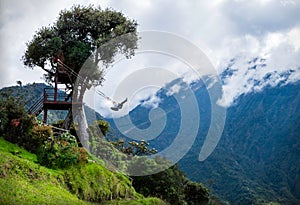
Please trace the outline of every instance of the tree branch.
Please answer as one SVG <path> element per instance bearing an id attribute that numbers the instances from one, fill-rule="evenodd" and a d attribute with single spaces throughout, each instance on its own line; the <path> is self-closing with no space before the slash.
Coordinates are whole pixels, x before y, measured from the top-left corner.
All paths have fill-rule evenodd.
<path id="1" fill-rule="evenodd" d="M 94 61 L 95 61 L 96 64 L 98 64 L 99 60 L 98 54 L 99 56 L 98 48 L 97 48 Z"/>
<path id="2" fill-rule="evenodd" d="M 52 71 L 45 68 L 43 67 L 45 66 L 41 66 L 42 69 L 48 73 L 52 75 L 56 74 L 52 72 Z"/>

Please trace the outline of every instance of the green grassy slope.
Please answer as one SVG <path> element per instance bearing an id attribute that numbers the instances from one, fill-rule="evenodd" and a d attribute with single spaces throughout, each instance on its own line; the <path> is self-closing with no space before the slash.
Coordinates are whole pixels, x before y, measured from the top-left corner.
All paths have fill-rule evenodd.
<path id="1" fill-rule="evenodd" d="M 154 198 L 146 198 L 135 192 L 128 179 L 121 174 L 112 172 L 97 164 L 93 163 L 89 163 L 85 165 L 79 165 L 63 170 L 55 170 L 46 168 L 36 163 L 36 155 L 30 153 L 23 149 L 0 138 L 0 204 L 54 204 L 58 205 L 63 204 L 95 204 L 100 202 L 106 204 L 164 204 L 161 200 Z"/>

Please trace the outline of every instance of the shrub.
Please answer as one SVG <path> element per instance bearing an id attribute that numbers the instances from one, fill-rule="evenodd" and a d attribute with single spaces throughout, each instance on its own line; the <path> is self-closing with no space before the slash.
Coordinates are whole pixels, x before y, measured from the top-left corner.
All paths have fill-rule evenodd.
<path id="1" fill-rule="evenodd" d="M 0 93 L 0 133 L 6 140 L 24 147 L 30 150 L 32 143 L 37 143 L 31 140 L 31 133 L 34 123 L 34 118 L 26 113 L 21 98 L 17 98 L 12 97 L 9 93 Z"/>
<path id="2" fill-rule="evenodd" d="M 39 126 L 37 125 L 33 127 L 31 134 L 30 142 L 27 149 L 34 153 L 36 153 L 39 146 L 43 144 L 44 142 L 53 137 L 53 131 L 51 127 L 49 126 L 45 126 L 43 125 Z"/>
<path id="3" fill-rule="evenodd" d="M 99 121 L 94 121 L 91 125 L 90 124 L 88 128 L 89 138 L 90 138 L 89 141 L 91 145 L 90 149 L 91 153 L 95 152 L 99 143 L 102 143 L 100 142 L 108 132 L 110 126 L 108 122 L 103 120 L 97 120 Z"/>
<path id="4" fill-rule="evenodd" d="M 149 149 L 149 143 L 142 140 L 141 142 L 128 142 L 129 145 L 126 148 L 124 140 L 120 140 L 116 142 L 113 142 L 114 146 L 122 152 L 132 157 L 127 166 L 128 173 L 132 174 L 133 183 L 132 184 L 137 191 L 145 196 L 152 196 L 161 198 L 172 204 L 188 204 L 192 205 L 201 204 L 207 204 L 209 200 L 209 191 L 202 184 L 190 181 L 185 177 L 184 173 L 180 171 L 178 164 L 171 166 L 172 162 L 162 157 L 148 158 L 144 155 L 150 155 L 156 152 L 155 148 Z M 143 175 L 145 176 L 138 176 Z"/>
<path id="5" fill-rule="evenodd" d="M 112 143 L 116 148 L 125 154 L 127 154 L 131 159 L 131 156 L 142 156 L 155 154 L 158 151 L 154 148 L 149 148 L 150 143 L 146 142 L 145 140 L 141 140 L 140 142 L 135 141 L 125 142 L 125 140 L 121 139 Z"/>
<path id="6" fill-rule="evenodd" d="M 150 175 L 144 176 L 131 176 L 133 179 L 133 186 L 136 190 L 138 192 L 142 194 L 147 197 L 152 196 L 161 198 L 165 200 L 171 204 L 186 204 L 184 198 L 185 198 L 184 191 L 184 184 L 186 181 L 184 174 L 180 171 L 177 165 L 174 165 L 167 169 L 158 173 Z"/>
<path id="7" fill-rule="evenodd" d="M 75 137 L 74 136 L 67 132 L 66 132 L 57 137 L 51 137 L 40 146 L 37 154 L 38 162 L 42 165 L 46 166 L 50 168 L 65 168 L 76 164 L 80 162 L 86 162 L 87 160 L 87 155 L 86 151 L 82 148 L 79 148 Z"/>
<path id="8" fill-rule="evenodd" d="M 94 121 L 90 126 L 89 124 L 88 131 L 90 136 L 95 137 L 102 137 L 106 136 L 106 135 L 108 132 L 110 128 L 110 126 L 108 122 L 103 120 L 97 120 L 99 121 Z"/>
<path id="9" fill-rule="evenodd" d="M 98 138 L 96 143 L 95 144 L 95 140 L 92 145 L 95 147 L 92 149 L 92 154 L 94 155 L 105 162 L 106 167 L 107 167 L 111 170 L 115 170 L 116 166 L 117 167 L 119 171 L 125 172 L 127 170 L 127 166 L 126 162 L 127 158 L 127 155 L 121 152 L 115 148 L 113 144 L 109 142 L 104 139 L 100 138 Z"/>
<path id="10" fill-rule="evenodd" d="M 88 160 L 88 154 L 85 148 L 83 147 L 79 147 L 78 150 L 79 153 L 78 160 L 79 163 L 86 163 Z"/>
<path id="11" fill-rule="evenodd" d="M 185 186 L 184 192 L 185 194 L 185 200 L 189 205 L 206 204 L 209 202 L 209 191 L 203 184 L 194 182 L 188 181 Z"/>

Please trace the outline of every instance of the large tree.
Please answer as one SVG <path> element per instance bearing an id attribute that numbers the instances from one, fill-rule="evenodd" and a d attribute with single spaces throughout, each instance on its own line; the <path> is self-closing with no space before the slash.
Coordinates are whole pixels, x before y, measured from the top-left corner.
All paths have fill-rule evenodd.
<path id="1" fill-rule="evenodd" d="M 47 27 L 43 27 L 36 32 L 32 40 L 27 43 L 27 49 L 23 58 L 24 65 L 33 68 L 39 67 L 46 72 L 45 77 L 46 82 L 54 82 L 55 72 L 58 67 L 57 62 L 58 57 L 63 63 L 69 67 L 72 80 L 65 84 L 73 96 L 72 100 L 82 102 L 84 93 L 93 86 L 101 85 L 104 79 L 103 72 L 108 65 L 113 62 L 114 56 L 118 53 L 124 54 L 127 58 L 134 54 L 134 50 L 137 46 L 136 21 L 129 19 L 121 13 L 110 9 L 103 10 L 90 6 L 79 6 L 74 6 L 69 10 L 65 10 L 61 11 L 57 20 L 54 24 Z M 79 119 L 79 129 L 80 135 L 86 136 L 87 125 L 84 113 L 83 106 L 76 112 Z M 124 34 L 130 35 L 130 38 L 123 38 Z M 79 71 L 84 67 L 84 72 Z"/>

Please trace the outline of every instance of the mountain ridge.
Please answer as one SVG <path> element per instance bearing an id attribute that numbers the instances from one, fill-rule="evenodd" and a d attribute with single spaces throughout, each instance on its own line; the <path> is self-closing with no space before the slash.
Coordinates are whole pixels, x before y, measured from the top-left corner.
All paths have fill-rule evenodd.
<path id="1" fill-rule="evenodd" d="M 181 168 L 191 180 L 201 181 L 211 185 L 212 192 L 232 203 L 245 204 L 260 204 L 275 201 L 286 204 L 295 204 L 300 203 L 299 192 L 300 160 L 300 139 L 299 135 L 300 121 L 300 82 L 279 85 L 274 87 L 268 85 L 260 92 L 253 92 L 240 96 L 231 107 L 227 109 L 227 118 L 221 139 L 214 152 L 203 163 L 197 160 L 209 128 L 211 109 L 208 93 L 202 81 L 200 81 L 192 83 L 191 87 L 195 87 L 194 92 L 197 97 L 200 114 L 200 123 L 198 135 L 190 150 L 179 162 Z M 156 95 L 162 99 L 159 107 L 167 113 L 167 121 L 164 131 L 154 140 L 149 141 L 151 145 L 160 151 L 166 148 L 172 144 L 180 126 L 180 110 L 170 112 L 170 108 L 178 107 L 174 98 L 166 95 L 168 86 Z M 132 123 L 141 129 L 145 129 L 151 126 L 149 115 L 151 109 L 144 106 L 138 106 L 129 113 Z M 113 120 L 109 120 L 112 126 L 121 138 L 127 138 L 116 128 Z M 289 170 L 288 166 L 294 167 Z M 174 84 L 170 83 L 169 87 Z"/>

